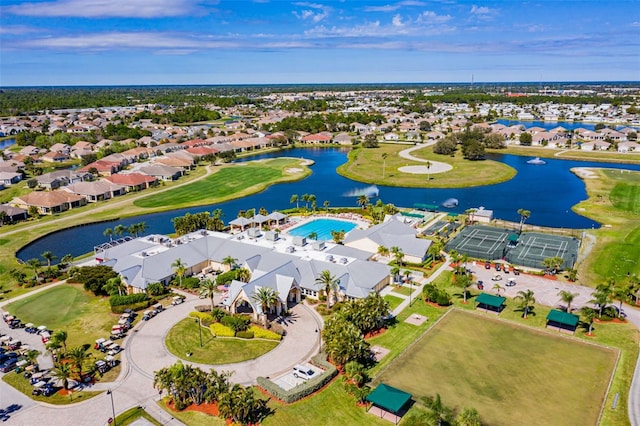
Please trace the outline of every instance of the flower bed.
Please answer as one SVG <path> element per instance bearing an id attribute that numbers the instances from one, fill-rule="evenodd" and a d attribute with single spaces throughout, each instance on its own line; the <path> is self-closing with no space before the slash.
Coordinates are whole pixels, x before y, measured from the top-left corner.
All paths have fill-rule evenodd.
<path id="1" fill-rule="evenodd" d="M 220 337 L 234 337 L 235 335 L 234 331 L 230 328 L 220 323 L 214 323 L 210 325 L 210 329 L 215 336 Z"/>
<path id="2" fill-rule="evenodd" d="M 277 341 L 281 340 L 282 336 L 272 331 L 253 325 L 249 328 L 249 332 L 253 332 L 255 338 L 262 338 L 272 340 L 277 340 Z"/>

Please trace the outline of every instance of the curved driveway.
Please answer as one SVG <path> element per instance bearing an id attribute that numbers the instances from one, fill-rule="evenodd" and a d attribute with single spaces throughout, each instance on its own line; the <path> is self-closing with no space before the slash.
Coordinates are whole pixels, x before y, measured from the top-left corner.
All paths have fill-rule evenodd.
<path id="1" fill-rule="evenodd" d="M 204 303 L 193 295 L 187 295 L 186 303 L 176 306 L 171 306 L 148 322 L 139 322 L 123 342 L 122 371 L 117 380 L 111 383 L 99 383 L 86 390 L 111 390 L 116 414 L 136 406 L 145 406 L 148 412 L 163 424 L 176 425 L 182 424 L 157 407 L 158 392 L 152 386 L 154 372 L 175 362 L 177 358 L 168 353 L 164 345 L 164 338 L 171 327 L 184 318 L 193 310 L 195 305 Z M 287 335 L 275 349 L 254 360 L 234 364 L 214 366 L 217 371 L 233 371 L 232 382 L 248 385 L 253 384 L 258 376 L 275 376 L 290 370 L 295 364 L 306 361 L 319 350 L 320 340 L 321 319 L 310 308 L 303 304 L 299 304 L 292 309 L 292 314 L 283 325 L 287 331 Z M 0 386 L 9 388 L 3 395 L 13 395 L 21 402 L 25 399 L 22 409 L 11 415 L 10 424 L 30 426 L 42 423 L 84 425 L 106 425 L 108 420 L 112 415 L 110 397 L 106 392 L 87 401 L 65 406 L 57 406 L 45 403 L 37 403 L 21 395 L 14 395 L 16 391 L 0 381 Z M 190 363 L 207 370 L 212 366 Z"/>

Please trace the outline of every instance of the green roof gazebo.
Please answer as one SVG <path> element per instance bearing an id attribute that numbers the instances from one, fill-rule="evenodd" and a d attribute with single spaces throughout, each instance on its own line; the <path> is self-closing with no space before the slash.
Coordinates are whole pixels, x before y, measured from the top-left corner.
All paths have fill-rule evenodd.
<path id="1" fill-rule="evenodd" d="M 579 318 L 577 315 L 554 309 L 550 311 L 546 318 L 547 322 L 547 328 L 554 328 L 560 331 L 575 333 L 575 331 L 579 322 Z"/>
<path id="2" fill-rule="evenodd" d="M 381 383 L 366 397 L 367 401 L 372 403 L 372 406 L 377 406 L 380 410 L 380 417 L 383 418 L 386 413 L 392 413 L 395 417 L 394 421 L 395 425 L 404 413 L 403 410 L 409 403 L 413 395 L 388 385 Z"/>
<path id="3" fill-rule="evenodd" d="M 497 313 L 499 314 L 502 310 L 504 306 L 506 299 L 505 297 L 497 296 L 486 293 L 481 293 L 476 299 L 477 308 Z"/>

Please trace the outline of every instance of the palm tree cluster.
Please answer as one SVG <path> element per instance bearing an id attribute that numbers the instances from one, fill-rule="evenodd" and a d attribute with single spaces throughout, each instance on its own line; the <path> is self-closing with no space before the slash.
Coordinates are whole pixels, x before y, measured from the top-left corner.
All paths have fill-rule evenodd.
<path id="1" fill-rule="evenodd" d="M 183 235 L 203 229 L 214 231 L 224 231 L 225 225 L 222 219 L 224 215 L 221 209 L 217 209 L 210 213 L 207 211 L 192 214 L 188 213 L 184 216 L 174 217 L 172 221 L 177 235 Z"/>
<path id="2" fill-rule="evenodd" d="M 529 289 L 521 291 L 519 290 L 515 298 L 520 301 L 520 306 L 523 311 L 523 318 L 526 319 L 530 309 L 536 302 L 533 291 Z"/>
<path id="3" fill-rule="evenodd" d="M 329 270 L 323 270 L 315 280 L 315 284 L 320 287 L 326 297 L 327 303 L 327 308 L 330 308 L 332 299 L 337 301 L 339 290 L 339 279 L 332 275 Z"/>
<path id="4" fill-rule="evenodd" d="M 299 209 L 299 205 L 300 201 L 305 203 L 304 209 L 307 210 L 309 209 L 309 204 L 311 204 L 312 210 L 315 211 L 317 207 L 317 199 L 316 195 L 312 194 L 306 194 L 306 193 L 301 196 L 297 195 L 298 194 L 293 194 L 290 199 L 290 203 L 296 203 L 296 209 Z M 324 201 L 325 208 L 328 208 L 328 201 Z"/>
<path id="5" fill-rule="evenodd" d="M 268 326 L 268 320 L 267 315 L 269 310 L 275 305 L 279 303 L 278 292 L 271 288 L 267 287 L 259 287 L 251 298 L 261 306 L 264 327 L 267 328 Z"/>
<path id="6" fill-rule="evenodd" d="M 82 381 L 85 369 L 93 358 L 86 345 L 76 346 L 67 351 L 66 345 L 67 333 L 63 331 L 58 331 L 52 335 L 51 339 L 47 345 L 47 349 L 55 353 L 57 361 L 52 372 L 53 377 L 62 382 L 64 389 L 68 390 L 69 380 L 74 378 L 79 381 Z"/>
<path id="7" fill-rule="evenodd" d="M 260 423 L 271 411 L 267 408 L 265 400 L 256 397 L 251 389 L 237 384 L 231 385 L 229 381 L 232 372 L 223 372 L 219 373 L 213 369 L 208 373 L 190 365 L 184 365 L 179 361 L 173 365 L 155 372 L 153 386 L 161 392 L 166 392 L 172 400 L 177 410 L 182 410 L 192 404 L 199 405 L 206 403 L 218 403 L 219 414 L 221 418 L 233 420 L 232 422 L 244 425 Z"/>
<path id="8" fill-rule="evenodd" d="M 121 224 L 119 224 L 113 228 L 106 228 L 103 233 L 104 236 L 108 236 L 111 242 L 113 237 L 120 238 L 127 234 L 137 238 L 145 233 L 149 226 L 144 222 L 139 222 L 131 225 L 127 227 Z"/>
<path id="9" fill-rule="evenodd" d="M 367 362 L 370 358 L 369 344 L 364 339 L 364 335 L 382 327 L 385 317 L 390 313 L 388 304 L 379 294 L 373 294 L 364 299 L 346 302 L 326 321 L 322 334 L 325 346 L 324 350 L 332 361 L 340 366 L 352 361 L 363 363 Z"/>
<path id="10" fill-rule="evenodd" d="M 444 405 L 439 394 L 434 397 L 426 397 L 422 398 L 422 402 L 427 410 L 422 410 L 416 411 L 414 415 L 406 419 L 408 424 L 416 424 L 431 426 L 481 426 L 481 419 L 478 411 L 474 408 L 465 408 L 457 414 L 453 409 Z"/>
<path id="11" fill-rule="evenodd" d="M 369 213 L 373 220 L 374 224 L 381 223 L 384 219 L 386 215 L 395 215 L 399 211 L 392 203 L 386 204 L 380 199 L 378 199 L 375 205 L 369 209 Z"/>

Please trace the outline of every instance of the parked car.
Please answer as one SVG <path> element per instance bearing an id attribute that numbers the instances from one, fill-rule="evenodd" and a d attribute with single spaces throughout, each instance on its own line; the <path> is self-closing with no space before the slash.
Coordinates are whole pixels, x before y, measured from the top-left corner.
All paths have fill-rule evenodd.
<path id="1" fill-rule="evenodd" d="M 10 358 L 0 365 L 0 372 L 5 373 L 6 373 L 14 369 L 18 361 L 17 358 Z"/>
<path id="2" fill-rule="evenodd" d="M 491 269 L 491 263 L 487 263 L 489 262 L 485 263 L 485 269 Z"/>
<path id="3" fill-rule="evenodd" d="M 311 368 L 300 365 L 297 365 L 293 367 L 293 374 L 295 378 L 300 378 L 304 380 L 308 380 L 312 378 L 315 374 L 315 371 Z"/>
<path id="4" fill-rule="evenodd" d="M 514 278 L 508 278 L 507 283 L 505 284 L 507 287 L 511 287 L 516 285 L 516 279 Z"/>
<path id="5" fill-rule="evenodd" d="M 514 275 L 519 275 L 520 273 L 519 269 L 514 268 L 513 271 Z"/>
<path id="6" fill-rule="evenodd" d="M 495 268 L 496 271 L 500 271 L 501 269 L 501 265 L 498 263 L 496 263 Z"/>
<path id="7" fill-rule="evenodd" d="M 493 278 L 492 276 L 492 281 L 499 281 L 503 279 L 502 275 L 498 274 L 494 274 Z"/>
<path id="8" fill-rule="evenodd" d="M 180 304 L 184 302 L 184 297 L 180 296 L 174 296 L 171 303 L 173 304 L 171 305 L 176 305 Z"/>
<path id="9" fill-rule="evenodd" d="M 18 349 L 22 346 L 22 342 L 17 340 L 13 340 L 9 342 L 7 346 L 9 350 L 13 351 Z"/>
<path id="10" fill-rule="evenodd" d="M 476 285 L 479 290 L 483 290 L 484 288 L 484 284 L 482 280 L 478 280 Z"/>
<path id="11" fill-rule="evenodd" d="M 158 313 L 163 311 L 164 309 L 163 305 L 160 303 L 158 303 L 154 305 L 153 308 Z"/>
<path id="12" fill-rule="evenodd" d="M 14 352 L 5 352 L 7 353 L 0 354 L 0 364 L 1 364 L 7 361 L 7 360 L 15 358 L 16 359 L 18 358 L 18 354 Z"/>

